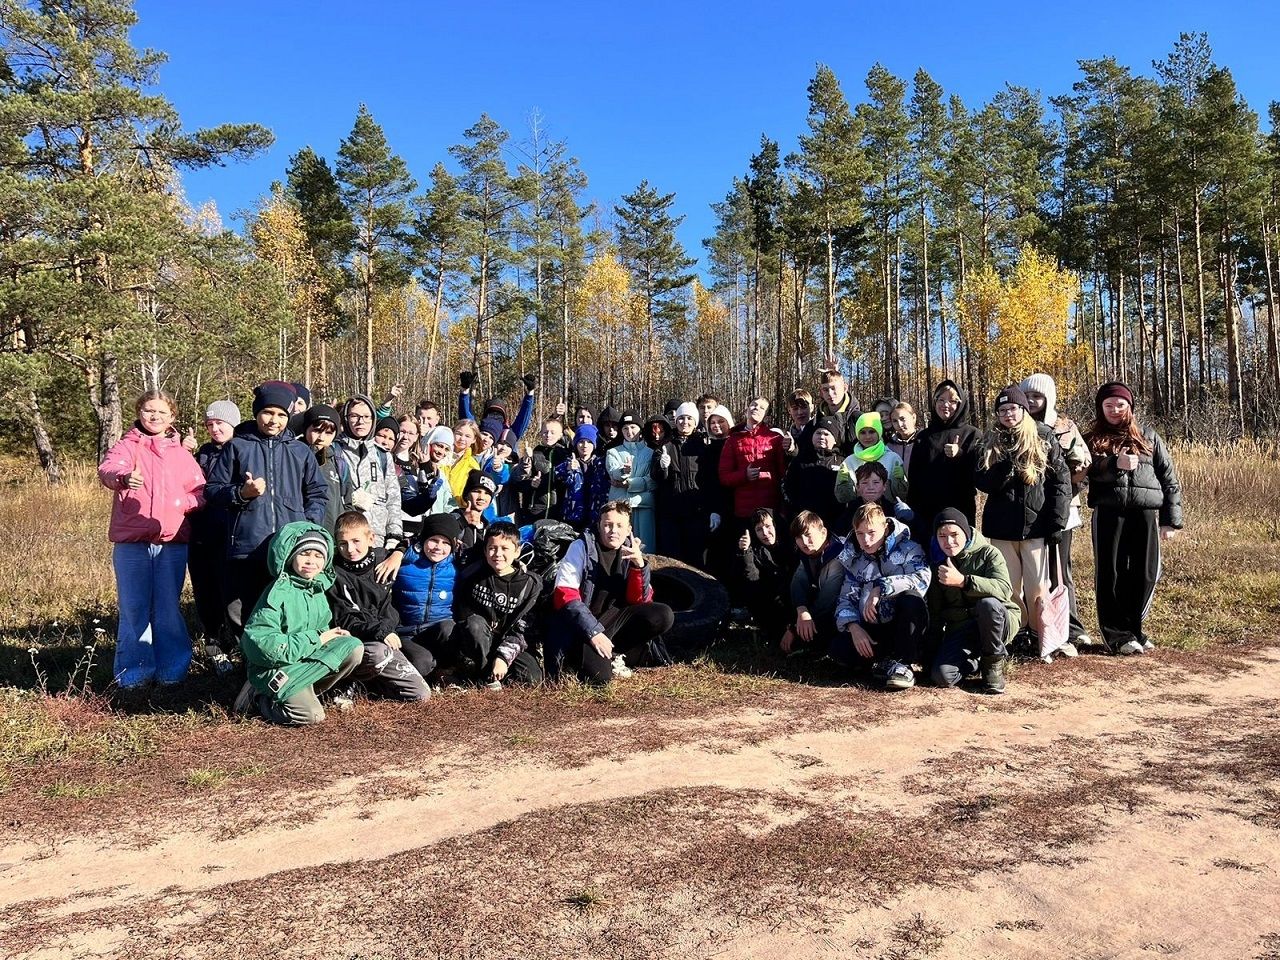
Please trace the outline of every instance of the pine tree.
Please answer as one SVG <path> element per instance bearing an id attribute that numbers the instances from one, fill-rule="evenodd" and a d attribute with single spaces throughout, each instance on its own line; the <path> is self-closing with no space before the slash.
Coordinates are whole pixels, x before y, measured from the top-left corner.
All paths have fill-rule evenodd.
<path id="1" fill-rule="evenodd" d="M 877 62 L 865 78 L 870 102 L 859 105 L 856 112 L 862 126 L 862 146 L 869 170 L 866 203 L 868 218 L 875 225 L 883 309 L 885 392 L 897 397 L 902 390 L 899 351 L 901 242 L 898 234 L 899 224 L 911 201 L 906 177 L 909 145 L 909 121 L 905 107 L 906 84 Z"/>
<path id="2" fill-rule="evenodd" d="M 852 113 L 834 72 L 821 63 L 808 87 L 809 108 L 807 121 L 809 133 L 799 137 L 801 152 L 788 158 L 788 164 L 800 174 L 811 189 L 817 221 L 823 239 L 826 265 L 825 308 L 825 352 L 829 357 L 835 354 L 837 272 L 840 258 L 848 252 L 862 218 L 861 203 L 863 189 L 869 175 L 866 159 L 860 145 L 861 125 Z"/>
<path id="3" fill-rule="evenodd" d="M 493 296 L 503 267 L 515 258 L 511 248 L 512 218 L 523 201 L 519 186 L 512 177 L 501 153 L 510 136 L 486 113 L 463 133 L 466 142 L 449 147 L 449 151 L 461 168 L 458 181 L 464 197 L 461 213 L 464 241 L 474 291 L 475 323 L 470 362 L 471 369 L 477 369 L 482 351 L 485 358 L 485 383 L 490 391 L 494 386 L 494 353 L 489 328 L 501 311 L 502 302 Z"/>
<path id="4" fill-rule="evenodd" d="M 586 212 L 578 201 L 588 182 L 575 157 L 570 156 L 566 142 L 550 139 L 536 111 L 530 118 L 530 136 L 520 151 L 524 160 L 517 168 L 516 185 L 525 202 L 513 219 L 514 232 L 522 240 L 522 259 L 533 282 L 534 336 L 539 398 L 545 381 L 547 347 L 557 340 L 562 354 L 560 394 L 567 394 L 568 329 L 570 308 L 569 285 L 582 274 L 585 246 L 581 224 Z M 549 333 L 559 325 L 560 335 L 553 340 Z"/>
<path id="5" fill-rule="evenodd" d="M 442 164 L 437 163 L 431 172 L 427 192 L 415 201 L 414 251 L 425 281 L 431 292 L 432 312 L 425 380 L 428 389 L 433 388 L 438 340 L 444 304 L 451 277 L 466 269 L 462 216 L 464 198 L 457 181 Z"/>
<path id="6" fill-rule="evenodd" d="M 356 230 L 349 210 L 343 201 L 341 187 L 326 159 L 307 146 L 291 157 L 286 174 L 286 194 L 301 214 L 307 239 L 312 255 L 320 266 L 329 270 L 338 268 L 348 257 L 356 240 Z"/>
<path id="7" fill-rule="evenodd" d="M 660 194 L 644 179 L 633 192 L 622 197 L 623 204 L 614 208 L 617 219 L 617 237 L 620 259 L 631 273 L 634 289 L 640 299 L 647 340 L 647 357 L 642 395 L 646 403 L 655 401 L 652 391 L 658 372 L 659 338 L 668 332 L 672 324 L 683 317 L 687 306 L 682 292 L 694 277 L 686 271 L 697 262 L 687 257 L 674 232 L 684 218 L 671 216 L 670 210 L 675 198 L 674 193 Z"/>
<path id="8" fill-rule="evenodd" d="M 308 360 L 304 364 L 304 376 L 310 385 L 327 388 L 326 344 L 343 333 L 343 315 L 338 308 L 338 298 L 348 284 L 343 268 L 354 247 L 357 231 L 342 197 L 341 186 L 325 158 L 307 146 L 291 157 L 286 173 L 286 195 L 299 211 L 311 256 L 315 262 L 321 286 L 319 299 L 316 304 L 315 331 L 320 339 L 320 367 L 317 381 L 309 360 L 310 340 L 308 338 Z"/>
<path id="9" fill-rule="evenodd" d="M 782 270 L 781 266 L 783 233 L 781 220 L 785 189 L 781 174 L 781 163 L 778 144 L 762 134 L 760 151 L 751 158 L 746 186 L 751 212 L 751 231 L 754 256 L 753 279 L 753 328 L 756 336 L 750 349 L 749 368 L 749 393 L 758 393 L 762 388 L 760 328 L 762 267 L 772 268 L 776 258 L 774 302 L 775 321 L 774 342 L 775 365 L 774 404 L 781 404 L 783 389 Z"/>
<path id="10" fill-rule="evenodd" d="M 158 326 L 172 316 L 165 300 L 183 293 L 165 278 L 193 278 L 182 266 L 209 253 L 219 257 L 228 246 L 201 242 L 182 220 L 183 211 L 171 192 L 179 172 L 252 155 L 271 143 L 271 133 L 258 125 L 236 123 L 185 133 L 171 103 L 152 91 L 164 54 L 132 47 L 127 35 L 138 19 L 127 0 L 51 0 L 34 9 L 19 0 L 0 0 L 0 26 L 5 66 L 0 75 L 5 142 L 0 159 L 0 308 L 7 336 L 4 348 L 74 369 L 80 377 L 97 424 L 97 451 L 102 454 L 122 434 L 121 359 L 144 354 L 151 345 L 167 351 L 173 338 L 158 336 Z M 39 398 L 32 394 L 30 407 L 39 411 Z M 157 353 L 154 374 L 163 366 Z"/>
<path id="11" fill-rule="evenodd" d="M 351 270 L 360 293 L 366 332 L 364 367 L 364 388 L 371 396 L 374 391 L 374 339 L 373 306 L 375 291 L 403 283 L 410 273 L 409 248 L 410 198 L 417 186 L 402 158 L 392 153 L 384 133 L 365 106 L 361 104 L 351 132 L 341 143 L 338 154 L 337 177 L 342 186 L 343 198 L 356 229 Z"/>
<path id="12" fill-rule="evenodd" d="M 922 334 L 922 348 L 926 389 L 931 389 L 934 382 L 931 335 L 932 317 L 930 242 L 931 221 L 935 216 L 941 178 L 941 162 L 946 124 L 946 115 L 942 100 L 943 90 L 922 67 L 913 77 L 912 94 L 908 110 L 910 153 L 909 171 L 916 184 L 914 194 L 919 255 L 917 272 L 920 288 L 917 322 Z M 940 310 L 940 339 L 943 375 L 946 376 L 947 336 Z"/>

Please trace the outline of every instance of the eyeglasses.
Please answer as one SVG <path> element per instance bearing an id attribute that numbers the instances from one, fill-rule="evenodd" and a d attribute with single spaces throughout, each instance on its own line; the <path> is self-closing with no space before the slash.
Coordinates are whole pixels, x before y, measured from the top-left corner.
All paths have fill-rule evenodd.
<path id="1" fill-rule="evenodd" d="M 371 416 L 355 414 L 349 414 L 347 419 L 352 422 L 368 422 L 372 420 Z"/>

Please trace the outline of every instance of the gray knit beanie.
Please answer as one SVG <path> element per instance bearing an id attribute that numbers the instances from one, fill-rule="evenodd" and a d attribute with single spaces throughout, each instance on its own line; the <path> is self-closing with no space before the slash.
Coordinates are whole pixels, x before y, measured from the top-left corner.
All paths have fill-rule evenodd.
<path id="1" fill-rule="evenodd" d="M 234 426 L 241 424 L 241 416 L 237 405 L 229 400 L 218 400 L 209 405 L 205 414 L 205 420 L 219 420 Z"/>

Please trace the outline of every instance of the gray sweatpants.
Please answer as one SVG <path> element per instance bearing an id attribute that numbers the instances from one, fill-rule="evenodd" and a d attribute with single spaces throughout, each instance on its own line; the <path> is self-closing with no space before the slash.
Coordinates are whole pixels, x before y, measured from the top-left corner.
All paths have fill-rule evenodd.
<path id="1" fill-rule="evenodd" d="M 402 650 L 394 649 L 384 642 L 364 642 L 364 655 L 359 667 L 352 673 L 352 679 L 362 682 L 372 694 L 389 699 L 412 702 L 424 701 L 430 697 L 430 688 L 423 677 L 408 659 Z"/>
<path id="2" fill-rule="evenodd" d="M 322 722 L 325 718 L 325 711 L 318 697 L 337 683 L 351 675 L 360 665 L 364 655 L 364 647 L 356 647 L 344 660 L 337 672 L 330 674 L 311 686 L 302 688 L 283 701 L 261 694 L 257 698 L 259 710 L 264 718 L 273 723 L 289 726 L 304 726 Z"/>

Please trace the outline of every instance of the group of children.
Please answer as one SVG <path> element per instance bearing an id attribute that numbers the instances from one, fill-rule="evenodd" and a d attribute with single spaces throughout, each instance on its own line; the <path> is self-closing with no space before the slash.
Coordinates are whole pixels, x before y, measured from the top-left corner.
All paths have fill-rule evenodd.
<path id="1" fill-rule="evenodd" d="M 255 389 L 251 421 L 224 399 L 205 411 L 210 441 L 191 454 L 175 432 L 176 403 L 155 390 L 138 402 L 139 422 L 102 462 L 102 482 L 118 491 L 112 526 L 121 615 L 115 677 L 124 688 L 180 682 L 192 655 L 177 603 L 183 565 L 189 565 L 198 613 L 217 669 L 230 672 L 232 643 L 242 652 L 248 676 L 235 707 L 280 723 L 307 724 L 324 718 L 321 696 L 343 705 L 353 689 L 400 700 L 425 700 L 438 685 L 536 683 L 568 671 L 593 684 L 671 661 L 663 641 L 675 614 L 653 596 L 648 551 L 674 556 L 717 575 L 761 630 L 787 654 L 824 653 L 893 691 L 913 686 L 921 670 L 936 684 L 954 686 L 972 675 L 983 692 L 1004 691 L 1004 664 L 1016 637 L 1036 634 L 1052 568 L 1071 591 L 1071 641 L 1058 647 L 1066 654 L 1091 641 L 1076 613 L 1069 561 L 1071 532 L 1080 527 L 1079 493 L 1088 484 L 1098 576 L 1098 617 L 1105 645 L 1126 655 L 1150 648 L 1141 624 L 1159 573 L 1159 541 L 1181 526 L 1180 488 L 1161 438 L 1136 423 L 1128 387 L 1110 382 L 1098 390 L 1095 421 L 1084 435 L 1056 409 L 1055 383 L 1041 373 L 997 393 L 994 426 L 984 434 L 968 422 L 968 396 L 950 379 L 934 389 L 930 424 L 918 431 L 912 406 L 887 398 L 861 414 L 838 372 L 826 370 L 817 402 L 803 389 L 788 397 L 789 426 L 768 426 L 769 402 L 752 398 L 739 425 L 715 395 L 670 402 L 662 415 L 562 406 L 541 424 L 536 446 L 520 449 L 534 407 L 531 376 L 514 422 L 500 401 L 488 401 L 474 419 L 469 374 L 460 376 L 459 417 L 451 429 L 429 401 L 398 420 L 368 396 L 356 395 L 337 408 L 311 402 L 305 386 L 270 380 Z M 542 535 L 564 547 L 538 575 L 529 562 Z M 987 495 L 980 524 L 975 513 L 978 489 Z"/>

